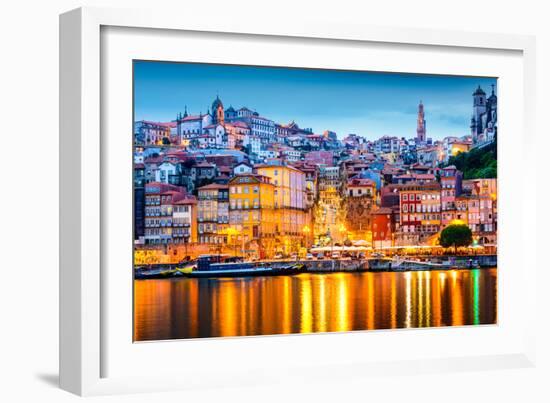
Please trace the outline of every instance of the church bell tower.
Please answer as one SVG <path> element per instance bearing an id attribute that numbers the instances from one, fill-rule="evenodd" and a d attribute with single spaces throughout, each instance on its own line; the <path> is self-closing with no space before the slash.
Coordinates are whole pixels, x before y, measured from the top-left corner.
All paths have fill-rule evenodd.
<path id="1" fill-rule="evenodd" d="M 225 116 L 223 104 L 220 99 L 218 95 L 212 104 L 212 111 L 213 123 L 216 124 L 224 124 Z"/>
<path id="2" fill-rule="evenodd" d="M 426 123 L 424 115 L 424 107 L 422 102 L 421 100 L 418 107 L 417 128 L 417 138 L 419 142 L 426 142 Z"/>

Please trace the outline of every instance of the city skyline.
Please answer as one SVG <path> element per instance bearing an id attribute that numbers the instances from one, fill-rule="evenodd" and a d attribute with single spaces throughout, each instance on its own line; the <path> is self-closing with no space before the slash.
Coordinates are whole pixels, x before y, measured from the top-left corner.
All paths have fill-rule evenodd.
<path id="1" fill-rule="evenodd" d="M 468 136 L 472 109 L 471 98 L 472 92 L 480 85 L 489 96 L 493 84 L 496 88 L 497 78 L 449 76 L 288 68 L 162 62 L 134 61 L 134 106 L 135 120 L 171 121 L 186 108 L 191 114 L 206 113 L 212 99 L 218 94 L 226 107 L 239 108 L 245 106 L 257 111 L 263 116 L 284 124 L 294 120 L 302 127 L 311 127 L 315 133 L 322 133 L 325 129 L 335 131 L 340 139 L 351 132 L 372 140 L 385 135 L 412 138 L 416 136 L 416 117 L 420 100 L 425 105 L 427 137 L 437 141 L 449 136 Z"/>
<path id="2" fill-rule="evenodd" d="M 133 205 L 134 341 L 352 331 L 383 329 L 496 324 L 497 318 L 498 185 L 497 181 L 498 95 L 491 90 L 497 79 L 340 71 L 166 63 L 135 62 L 135 115 L 133 137 Z"/>

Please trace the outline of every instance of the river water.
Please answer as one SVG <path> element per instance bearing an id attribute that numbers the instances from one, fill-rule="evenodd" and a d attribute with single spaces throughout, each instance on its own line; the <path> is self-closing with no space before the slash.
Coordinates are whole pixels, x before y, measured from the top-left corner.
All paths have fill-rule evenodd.
<path id="1" fill-rule="evenodd" d="M 408 272 L 305 274 L 286 276 L 238 278 L 136 280 L 134 290 L 134 337 L 136 341 L 210 337 L 346 331 L 358 330 L 488 324 L 497 323 L 497 268 L 492 269 Z"/>

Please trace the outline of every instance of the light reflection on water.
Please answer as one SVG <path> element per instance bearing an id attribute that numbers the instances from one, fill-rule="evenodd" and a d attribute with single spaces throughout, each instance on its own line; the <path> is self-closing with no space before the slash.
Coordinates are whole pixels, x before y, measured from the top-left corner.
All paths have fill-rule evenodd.
<path id="1" fill-rule="evenodd" d="M 305 274 L 290 276 L 212 279 L 135 280 L 135 316 L 134 337 L 136 341 L 208 337 L 323 332 L 377 329 L 482 324 L 497 323 L 497 278 L 496 269 L 412 272 Z"/>

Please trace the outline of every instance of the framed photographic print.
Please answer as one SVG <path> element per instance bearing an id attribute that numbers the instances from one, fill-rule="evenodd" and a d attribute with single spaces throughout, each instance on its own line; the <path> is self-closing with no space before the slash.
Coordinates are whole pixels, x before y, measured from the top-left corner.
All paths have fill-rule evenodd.
<path id="1" fill-rule="evenodd" d="M 238 336 L 440 326 L 497 324 L 497 140 L 498 124 L 496 78 L 386 73 L 134 60 L 134 341 L 203 337 Z M 227 105 L 227 97 L 252 107 Z M 308 121 L 330 126 L 310 129 Z M 184 93 L 187 101 L 176 113 Z M 438 135 L 467 132 L 462 136 Z"/>
<path id="2" fill-rule="evenodd" d="M 316 379 L 387 373 L 531 366 L 533 326 L 528 316 L 534 285 L 524 280 L 535 267 L 524 235 L 533 229 L 520 188 L 532 189 L 533 178 L 520 177 L 510 161 L 528 161 L 533 114 L 531 98 L 534 86 L 532 37 L 374 28 L 306 23 L 302 27 L 251 23 L 235 26 L 225 19 L 183 23 L 166 13 L 80 9 L 61 16 L 61 386 L 78 394 L 114 393 L 292 381 L 294 376 Z"/>

